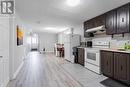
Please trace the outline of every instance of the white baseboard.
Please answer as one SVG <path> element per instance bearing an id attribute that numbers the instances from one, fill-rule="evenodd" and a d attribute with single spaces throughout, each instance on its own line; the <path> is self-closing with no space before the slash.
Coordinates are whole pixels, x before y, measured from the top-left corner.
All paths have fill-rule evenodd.
<path id="1" fill-rule="evenodd" d="M 21 64 L 13 75 L 13 79 L 16 79 L 17 76 L 23 66 L 24 62 L 21 63 Z"/>
<path id="2" fill-rule="evenodd" d="M 0 87 L 7 87 L 7 85 L 9 82 L 9 78 L 7 78 L 7 80 L 3 82 L 4 83 L 0 85 Z"/>

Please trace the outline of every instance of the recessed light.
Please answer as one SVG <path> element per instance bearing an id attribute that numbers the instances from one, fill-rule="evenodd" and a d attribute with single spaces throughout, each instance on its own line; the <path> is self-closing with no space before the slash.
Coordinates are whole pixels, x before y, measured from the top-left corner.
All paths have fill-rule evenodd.
<path id="1" fill-rule="evenodd" d="M 77 6 L 80 2 L 80 0 L 67 0 L 67 4 L 72 7 Z"/>

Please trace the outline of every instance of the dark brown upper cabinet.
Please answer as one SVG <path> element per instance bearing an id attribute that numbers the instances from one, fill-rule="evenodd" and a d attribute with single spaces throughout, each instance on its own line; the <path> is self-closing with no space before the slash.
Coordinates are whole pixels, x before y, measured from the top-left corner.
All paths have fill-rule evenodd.
<path id="1" fill-rule="evenodd" d="M 105 13 L 102 15 L 96 17 L 84 22 L 84 37 L 89 37 L 93 34 L 89 33 L 86 33 L 86 30 L 92 28 L 97 27 L 103 25 L 105 25 L 106 29 L 106 34 L 108 35 L 119 34 L 130 33 L 130 3 L 126 3 L 128 4 L 122 6 L 110 11 Z"/>
<path id="2" fill-rule="evenodd" d="M 94 18 L 84 22 L 84 29 L 89 29 L 103 25 L 105 25 L 105 14 L 98 16 Z"/>
<path id="3" fill-rule="evenodd" d="M 103 25 L 105 25 L 105 14 L 98 16 L 89 20 L 84 22 L 84 37 L 93 37 L 93 34 L 91 33 L 86 33 L 86 30 L 89 29 Z"/>
<path id="4" fill-rule="evenodd" d="M 105 24 L 106 28 L 106 34 L 108 35 L 119 34 L 130 33 L 130 21 L 129 23 L 130 19 L 130 3 L 125 5 L 124 5 L 114 10 L 110 11 L 106 13 L 106 24 L 105 22 L 106 26 Z"/>
<path id="5" fill-rule="evenodd" d="M 130 27 L 128 26 L 130 26 L 129 22 L 130 24 L 129 19 L 130 21 L 129 15 L 130 17 L 130 4 L 126 4 L 128 5 L 125 5 L 117 9 L 117 34 L 125 33 L 129 33 L 130 31 Z"/>
<path id="6" fill-rule="evenodd" d="M 100 26 L 105 25 L 105 16 L 107 15 L 104 14 L 99 16 L 98 16 L 94 18 L 95 20 L 94 24 L 95 22 L 95 26 L 93 27 L 97 27 Z"/>
<path id="7" fill-rule="evenodd" d="M 112 11 L 106 13 L 106 27 L 105 25 L 106 29 L 106 34 L 109 35 L 116 34 L 117 30 L 116 22 L 117 18 L 116 14 L 116 10 L 112 10 Z"/>
<path id="8" fill-rule="evenodd" d="M 86 30 L 89 29 L 93 26 L 91 22 L 86 21 L 85 23 L 84 21 L 84 37 L 89 38 L 89 37 L 93 37 L 94 35 L 91 33 L 87 33 Z"/>

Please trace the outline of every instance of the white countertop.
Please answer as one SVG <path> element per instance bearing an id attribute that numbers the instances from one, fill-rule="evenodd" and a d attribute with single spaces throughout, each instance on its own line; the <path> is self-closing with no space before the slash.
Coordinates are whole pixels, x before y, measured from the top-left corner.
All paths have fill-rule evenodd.
<path id="1" fill-rule="evenodd" d="M 126 50 L 124 51 L 116 49 L 110 48 L 104 49 L 106 48 L 102 49 L 99 50 L 103 50 L 106 51 L 119 52 L 126 53 L 130 53 L 130 50 Z M 76 48 L 81 48 L 86 49 L 90 47 L 78 47 Z"/>
<path id="2" fill-rule="evenodd" d="M 117 49 L 113 49 L 112 48 L 108 49 L 100 49 L 106 51 L 119 52 L 126 53 L 130 53 L 130 50 L 122 51 Z"/>

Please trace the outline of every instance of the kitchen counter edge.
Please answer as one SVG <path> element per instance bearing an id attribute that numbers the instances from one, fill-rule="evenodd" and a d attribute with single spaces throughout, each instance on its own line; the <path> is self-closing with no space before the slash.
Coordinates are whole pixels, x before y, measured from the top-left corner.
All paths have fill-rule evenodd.
<path id="1" fill-rule="evenodd" d="M 130 50 L 122 51 L 121 51 L 117 49 L 102 49 L 99 51 L 106 51 L 115 52 L 126 53 L 130 53 Z"/>

